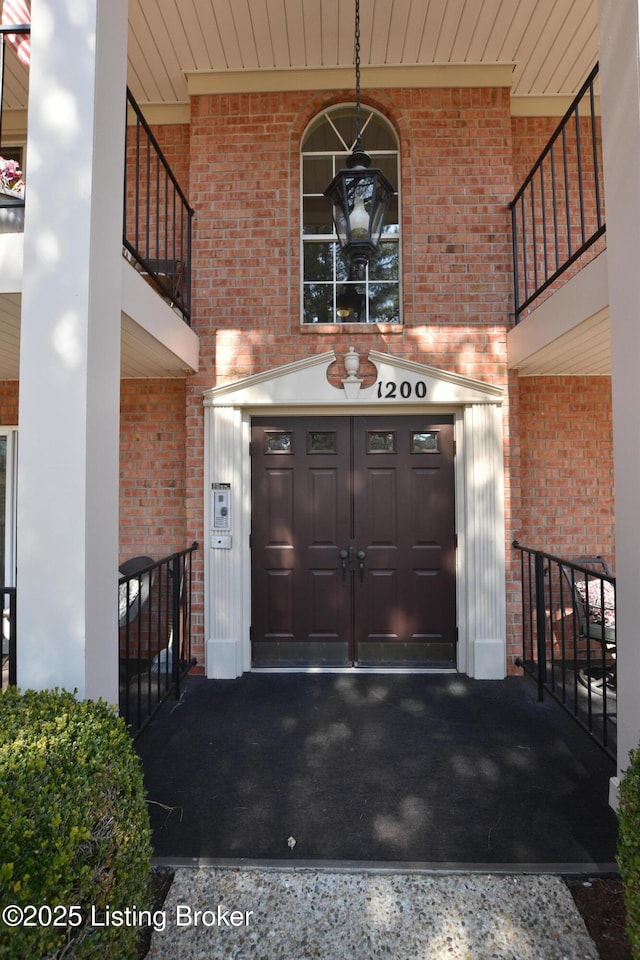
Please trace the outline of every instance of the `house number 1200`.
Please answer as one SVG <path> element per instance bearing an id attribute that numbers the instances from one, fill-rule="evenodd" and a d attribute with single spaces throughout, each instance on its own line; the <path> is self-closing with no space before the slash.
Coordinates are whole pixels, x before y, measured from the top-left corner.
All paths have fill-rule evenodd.
<path id="1" fill-rule="evenodd" d="M 418 381 L 414 384 L 408 381 L 403 381 L 399 384 L 394 381 L 383 382 L 379 381 L 377 384 L 377 395 L 378 399 L 396 399 L 399 397 L 403 399 L 409 399 L 413 396 L 419 399 L 424 399 L 427 395 L 427 384 L 423 381 Z"/>

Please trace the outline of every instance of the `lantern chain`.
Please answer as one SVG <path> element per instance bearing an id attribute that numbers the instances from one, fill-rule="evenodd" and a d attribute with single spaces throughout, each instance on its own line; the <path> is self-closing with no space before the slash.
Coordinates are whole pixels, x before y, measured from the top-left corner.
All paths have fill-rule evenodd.
<path id="1" fill-rule="evenodd" d="M 360 17 L 359 0 L 355 0 L 355 68 L 356 90 L 356 138 L 354 150 L 360 150 L 361 146 L 361 114 L 360 79 Z"/>

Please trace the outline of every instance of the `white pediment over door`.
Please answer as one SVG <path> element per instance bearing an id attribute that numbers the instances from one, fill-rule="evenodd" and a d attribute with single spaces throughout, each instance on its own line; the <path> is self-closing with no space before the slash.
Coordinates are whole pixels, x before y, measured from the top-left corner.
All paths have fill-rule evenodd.
<path id="1" fill-rule="evenodd" d="M 387 408 L 394 405 L 419 404 L 464 405 L 503 402 L 503 388 L 423 364 L 375 351 L 370 351 L 367 357 L 377 369 L 376 382 L 353 393 L 353 384 L 349 384 L 349 393 L 330 384 L 327 378 L 327 370 L 335 361 L 343 358 L 330 351 L 269 370 L 235 382 L 207 390 L 204 395 L 205 406 L 254 407 L 286 404 L 287 406 L 304 405 L 340 406 L 346 403 L 383 405 Z"/>

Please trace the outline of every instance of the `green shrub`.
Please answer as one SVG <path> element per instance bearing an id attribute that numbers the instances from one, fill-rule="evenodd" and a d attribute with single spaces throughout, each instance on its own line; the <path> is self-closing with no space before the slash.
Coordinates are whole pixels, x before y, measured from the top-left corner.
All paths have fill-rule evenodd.
<path id="1" fill-rule="evenodd" d="M 151 848 L 149 823 L 140 765 L 123 722 L 106 702 L 80 702 L 70 693 L 57 691 L 23 692 L 11 687 L 0 695 L 0 910 L 8 904 L 46 906 L 33 928 L 20 925 L 10 929 L 0 918 L 0 957 L 15 960 L 39 958 L 97 958 L 111 960 L 136 958 L 139 929 L 135 923 L 99 925 L 105 918 L 102 912 L 149 909 Z M 62 909 L 50 917 L 48 908 L 76 906 L 69 927 L 52 926 L 53 919 L 62 920 Z"/>
<path id="2" fill-rule="evenodd" d="M 640 960 L 640 749 L 630 753 L 630 763 L 620 784 L 619 797 L 619 821 L 618 862 L 624 887 L 627 918 L 627 932 L 634 960 Z"/>

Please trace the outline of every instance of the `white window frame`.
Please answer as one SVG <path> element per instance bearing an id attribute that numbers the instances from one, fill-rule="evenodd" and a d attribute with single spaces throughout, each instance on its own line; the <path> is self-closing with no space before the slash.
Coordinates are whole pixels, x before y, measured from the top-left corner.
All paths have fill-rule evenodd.
<path id="1" fill-rule="evenodd" d="M 17 521 L 17 452 L 18 432 L 17 427 L 8 427 L 0 426 L 0 436 L 7 441 L 6 471 L 5 524 L 4 563 L 4 581 L 0 586 L 16 586 L 16 543 Z"/>
<path id="2" fill-rule="evenodd" d="M 301 139 L 300 158 L 300 259 L 301 269 L 300 292 L 300 318 L 301 326 L 312 329 L 315 325 L 313 321 L 305 321 L 305 290 L 304 259 L 305 243 L 333 243 L 333 275 L 330 281 L 316 281 L 332 287 L 332 314 L 336 318 L 330 325 L 345 325 L 337 318 L 336 297 L 345 282 L 338 278 L 338 261 L 341 256 L 336 233 L 308 234 L 304 232 L 304 197 L 319 197 L 323 194 L 304 193 L 304 157 L 332 158 L 332 177 L 341 169 L 345 167 L 347 158 L 352 152 L 354 144 L 346 142 L 331 119 L 332 115 L 350 109 L 355 113 L 355 103 L 342 103 L 333 105 L 317 114 L 307 127 Z M 398 328 L 403 326 L 402 293 L 402 229 L 400 221 L 401 202 L 400 187 L 400 150 L 395 131 L 383 114 L 371 107 L 361 107 L 363 120 L 362 127 L 362 142 L 366 151 L 371 157 L 374 168 L 379 157 L 396 157 L 396 174 L 393 184 L 396 188 L 398 211 L 398 232 L 394 234 L 382 234 L 381 243 L 394 242 L 398 243 L 398 276 L 390 282 L 369 277 L 369 265 L 367 264 L 365 280 L 357 286 L 364 287 L 365 316 L 354 326 L 359 328 L 368 325 L 375 329 L 386 322 L 369 318 L 370 299 L 367 294 L 372 285 L 388 282 L 398 288 L 398 320 L 388 322 L 391 327 Z M 341 144 L 342 150 L 335 149 L 325 151 L 305 150 L 305 142 L 310 133 L 325 119 L 333 129 L 337 141 Z M 389 133 L 396 143 L 395 150 L 376 150 L 367 148 L 366 137 L 366 128 L 374 117 Z"/>

